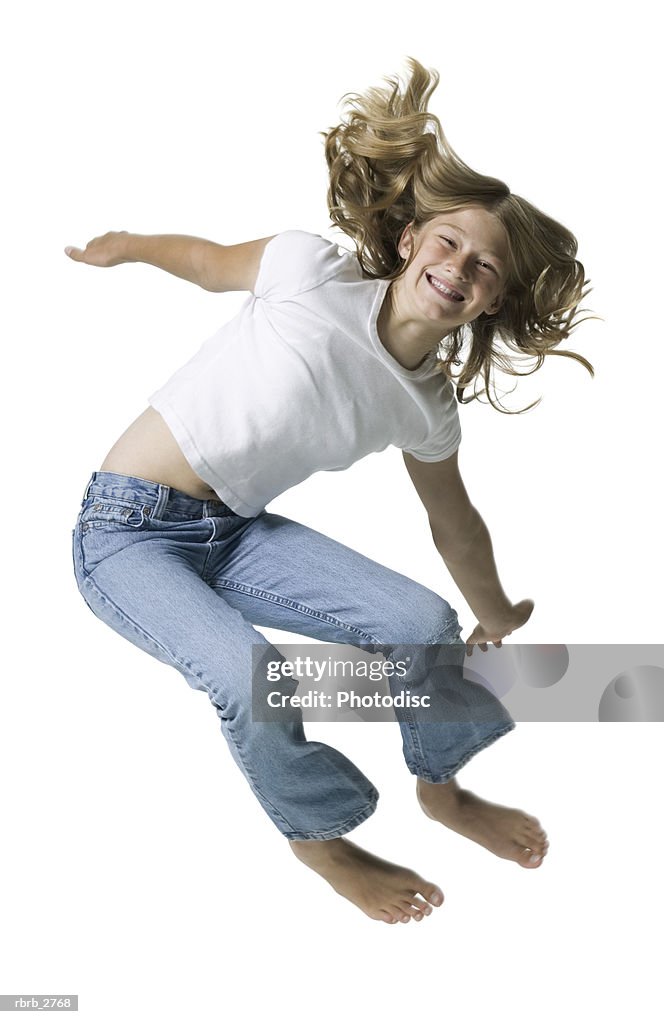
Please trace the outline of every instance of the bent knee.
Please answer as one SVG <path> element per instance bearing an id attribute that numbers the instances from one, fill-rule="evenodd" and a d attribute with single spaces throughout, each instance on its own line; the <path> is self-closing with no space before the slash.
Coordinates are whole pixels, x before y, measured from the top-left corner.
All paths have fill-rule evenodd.
<path id="1" fill-rule="evenodd" d="M 385 638 L 391 642 L 422 644 L 451 643 L 459 639 L 461 630 L 456 612 L 445 599 L 424 587 L 416 586 L 395 611 L 393 622 L 389 623 L 389 636 Z"/>

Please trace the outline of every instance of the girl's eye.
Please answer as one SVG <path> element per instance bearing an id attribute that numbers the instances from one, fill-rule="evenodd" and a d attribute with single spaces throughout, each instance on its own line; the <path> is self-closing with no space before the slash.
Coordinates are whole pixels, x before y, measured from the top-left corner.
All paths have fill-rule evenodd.
<path id="1" fill-rule="evenodd" d="M 478 260 L 478 265 L 494 273 L 497 273 L 494 267 L 490 264 L 485 261 Z M 447 242 L 452 248 L 456 248 L 456 242 L 452 239 L 446 236 L 439 236 L 440 240 Z"/>

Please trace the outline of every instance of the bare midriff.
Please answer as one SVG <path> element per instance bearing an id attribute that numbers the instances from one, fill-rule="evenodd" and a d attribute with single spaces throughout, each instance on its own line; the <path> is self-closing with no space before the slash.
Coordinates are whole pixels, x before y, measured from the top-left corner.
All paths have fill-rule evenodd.
<path id="1" fill-rule="evenodd" d="M 156 410 L 149 405 L 117 440 L 102 463 L 100 470 L 135 477 L 170 486 L 200 500 L 219 499 L 217 493 L 193 471 L 163 418 Z"/>

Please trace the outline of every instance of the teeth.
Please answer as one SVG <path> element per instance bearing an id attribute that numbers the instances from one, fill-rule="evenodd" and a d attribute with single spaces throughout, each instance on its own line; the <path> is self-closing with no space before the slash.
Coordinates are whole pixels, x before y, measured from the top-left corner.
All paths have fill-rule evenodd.
<path id="1" fill-rule="evenodd" d="M 429 275 L 429 281 L 440 291 L 444 294 L 457 301 L 461 301 L 464 298 L 461 294 L 449 289 L 436 279 Z"/>

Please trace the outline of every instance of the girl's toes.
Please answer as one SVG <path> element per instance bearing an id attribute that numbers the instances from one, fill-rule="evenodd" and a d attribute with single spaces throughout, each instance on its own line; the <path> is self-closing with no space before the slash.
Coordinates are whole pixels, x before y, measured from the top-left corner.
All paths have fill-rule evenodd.
<path id="1" fill-rule="evenodd" d="M 425 915 L 430 915 L 432 912 L 432 908 L 430 904 L 417 896 L 414 896 L 408 900 L 410 904 L 414 909 L 415 913 L 412 915 L 419 919 Z M 420 917 L 416 916 L 419 911 Z"/>
<path id="2" fill-rule="evenodd" d="M 438 887 L 427 882 L 425 885 L 419 887 L 419 892 L 429 904 L 435 907 L 441 906 L 444 901 L 444 894 Z"/>
<path id="3" fill-rule="evenodd" d="M 404 900 L 401 905 L 402 907 L 402 911 L 406 913 L 410 918 L 417 920 L 421 920 L 423 916 L 422 911 L 418 907 L 414 906 L 410 900 Z"/>

